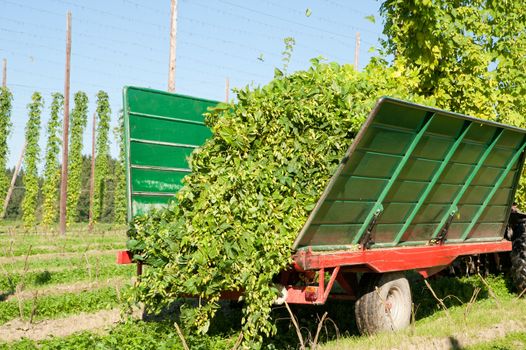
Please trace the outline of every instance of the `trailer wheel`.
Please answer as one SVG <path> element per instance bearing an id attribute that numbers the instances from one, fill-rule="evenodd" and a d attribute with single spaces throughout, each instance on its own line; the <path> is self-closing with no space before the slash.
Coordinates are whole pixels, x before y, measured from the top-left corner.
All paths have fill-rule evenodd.
<path id="1" fill-rule="evenodd" d="M 524 224 L 520 224 L 515 226 L 513 243 L 512 242 L 511 261 L 511 272 L 512 278 L 517 289 L 518 293 L 522 293 L 526 288 L 526 234 Z"/>
<path id="2" fill-rule="evenodd" d="M 355 306 L 355 314 L 357 326 L 361 334 L 373 334 L 383 331 L 394 331 L 405 328 L 409 325 L 411 316 L 412 300 L 410 288 L 408 281 L 403 273 L 396 272 L 383 274 L 367 273 L 363 275 L 360 281 L 359 288 L 360 293 Z"/>

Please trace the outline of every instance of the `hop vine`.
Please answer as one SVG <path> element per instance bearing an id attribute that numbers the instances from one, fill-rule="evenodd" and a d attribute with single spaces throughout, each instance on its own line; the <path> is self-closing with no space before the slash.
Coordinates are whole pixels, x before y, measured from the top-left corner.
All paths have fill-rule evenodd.
<path id="1" fill-rule="evenodd" d="M 7 141 L 12 127 L 11 120 L 12 98 L 12 94 L 7 87 L 2 87 L 0 90 L 0 170 L 0 207 L 3 207 L 5 195 L 6 195 L 8 184 L 8 179 L 3 169 L 6 169 L 8 152 L 8 148 Z"/>
<path id="2" fill-rule="evenodd" d="M 111 111 L 107 93 L 103 91 L 99 91 L 97 95 L 97 105 L 96 109 L 97 117 L 97 128 L 96 151 L 95 174 L 95 186 L 93 212 L 94 212 L 94 221 L 100 220 L 106 210 L 105 205 L 106 192 L 109 169 L 109 144 L 108 137 L 110 126 Z"/>
<path id="3" fill-rule="evenodd" d="M 44 102 L 40 93 L 36 92 L 32 96 L 32 102 L 28 105 L 29 117 L 25 130 L 26 148 L 24 160 L 24 182 L 25 192 L 22 204 L 23 214 L 23 222 L 26 229 L 33 227 L 37 224 L 37 202 L 39 189 L 38 178 L 38 164 L 40 156 L 40 148 L 39 143 L 41 119 L 41 112 L 44 106 Z"/>
<path id="4" fill-rule="evenodd" d="M 122 110 L 119 114 L 119 124 L 114 129 L 115 138 L 119 146 L 119 153 L 117 161 L 115 164 L 115 180 L 114 205 L 114 223 L 124 224 L 126 221 L 126 195 L 125 162 L 124 126 Z"/>
<path id="5" fill-rule="evenodd" d="M 47 133 L 48 137 L 46 146 L 46 150 L 44 174 L 44 178 L 42 190 L 43 195 L 42 218 L 42 223 L 47 226 L 53 224 L 56 220 L 58 213 L 58 198 L 59 194 L 58 190 L 60 179 L 60 170 L 59 155 L 62 144 L 59 134 L 61 123 L 61 113 L 64 101 L 63 95 L 59 93 L 52 94 L 51 114 L 47 126 Z"/>
<path id="6" fill-rule="evenodd" d="M 77 215 L 77 209 L 81 191 L 82 159 L 83 135 L 87 123 L 88 97 L 84 92 L 80 91 L 74 95 L 74 106 L 71 117 L 70 128 L 70 134 L 68 168 L 67 218 L 67 223 L 70 224 L 74 221 Z"/>

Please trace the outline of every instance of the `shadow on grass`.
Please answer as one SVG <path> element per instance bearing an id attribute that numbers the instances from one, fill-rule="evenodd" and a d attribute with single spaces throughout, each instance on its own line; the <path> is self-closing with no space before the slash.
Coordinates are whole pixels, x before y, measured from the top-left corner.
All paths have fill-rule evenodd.
<path id="1" fill-rule="evenodd" d="M 330 340 L 334 340 L 341 336 L 359 335 L 354 320 L 354 303 L 350 301 L 330 300 L 324 305 L 317 306 L 307 305 L 290 305 L 293 313 L 297 318 L 304 341 L 312 340 L 316 333 L 319 322 L 325 312 L 327 312 L 327 318 L 320 332 L 318 343 L 323 343 Z M 240 333 L 243 314 L 243 302 L 221 301 L 220 308 L 211 322 L 207 337 L 235 337 Z M 297 349 L 299 343 L 296 331 L 291 322 L 290 316 L 284 306 L 275 306 L 272 311 L 272 318 L 277 330 L 276 335 L 264 341 L 263 349 Z M 151 314 L 147 312 L 143 315 L 143 320 L 149 322 L 171 323 L 176 322 L 181 324 L 180 315 L 180 308 L 184 303 L 180 301 L 170 305 L 159 314 Z M 185 299 L 184 302 L 197 307 L 196 299 Z"/>
<path id="2" fill-rule="evenodd" d="M 479 290 L 476 296 L 476 300 L 491 298 L 488 288 L 478 275 L 474 275 L 469 277 L 459 277 L 439 276 L 430 278 L 428 281 L 438 298 L 441 298 L 447 308 L 469 303 L 478 288 Z M 415 306 L 415 318 L 418 320 L 427 317 L 440 310 L 440 306 L 437 300 L 433 296 L 431 292 L 425 284 L 423 278 L 415 273 L 409 273 L 408 278 L 410 281 L 412 292 L 413 302 Z M 513 290 L 512 283 L 509 278 L 501 274 L 502 275 L 489 277 L 491 279 L 486 281 L 497 295 L 507 294 Z M 493 281 L 500 281 L 500 283 L 494 283 Z"/>
<path id="3" fill-rule="evenodd" d="M 323 343 L 343 337 L 355 336 L 359 335 L 355 322 L 354 311 L 354 301 L 330 300 L 324 305 L 319 306 L 307 305 L 290 305 L 292 311 L 297 319 L 303 339 L 307 343 L 315 337 L 319 323 L 325 312 L 327 312 L 327 319 L 324 323 L 319 334 L 318 343 Z M 469 303 L 477 288 L 480 288 L 476 300 L 486 299 L 490 297 L 488 290 L 483 281 L 477 276 L 460 278 L 454 277 L 437 276 L 428 280 L 437 296 L 442 299 L 447 308 Z M 210 325 L 208 336 L 213 337 L 236 337 L 241 329 L 243 303 L 228 301 L 221 301 L 221 305 Z M 264 343 L 264 349 L 297 349 L 299 343 L 297 334 L 286 308 L 282 306 L 273 307 L 272 318 L 277 331 L 275 336 L 266 339 Z M 408 273 L 407 277 L 410 281 L 417 320 L 430 316 L 440 310 L 438 303 L 425 284 L 423 279 L 418 273 Z M 145 320 L 150 321 L 160 321 L 168 319 L 179 322 L 179 309 L 183 302 L 173 304 L 160 315 L 146 315 Z M 499 294 L 498 288 L 504 287 L 508 282 L 502 277 L 492 277 L 500 281 L 499 286 L 493 286 L 491 280 L 487 279 L 494 291 Z M 450 349 L 462 349 L 457 339 L 450 337 Z M 187 303 L 196 306 L 197 302 L 193 299 L 186 299 Z"/>
<path id="4" fill-rule="evenodd" d="M 448 338 L 450 343 L 449 348 L 451 350 L 462 350 L 463 348 L 460 344 L 458 340 L 455 337 L 451 336 Z"/>
<path id="5" fill-rule="evenodd" d="M 10 290 L 8 291 L 3 292 L 5 291 L 0 292 L 0 302 L 6 301 L 8 297 L 14 294 L 15 292 L 15 290 Z"/>

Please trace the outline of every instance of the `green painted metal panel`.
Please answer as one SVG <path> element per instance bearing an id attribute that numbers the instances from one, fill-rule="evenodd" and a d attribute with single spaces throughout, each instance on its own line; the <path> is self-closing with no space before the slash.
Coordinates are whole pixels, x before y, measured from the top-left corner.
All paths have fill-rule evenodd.
<path id="1" fill-rule="evenodd" d="M 136 215 L 142 214 L 154 208 L 161 208 L 167 205 L 182 186 L 182 180 L 190 171 L 188 159 L 194 149 L 204 144 L 211 135 L 211 131 L 204 123 L 204 114 L 209 107 L 214 107 L 219 102 L 150 89 L 134 87 L 125 87 L 123 91 L 126 156 L 126 168 L 128 207 L 128 221 Z"/>
<path id="2" fill-rule="evenodd" d="M 496 241 L 502 239 L 523 164 L 526 130 L 389 98 L 381 98 L 355 139 L 294 243 L 294 249 L 310 247 L 353 246 L 371 241 L 367 246 L 371 248 L 430 244 L 436 232 L 445 232 L 445 243 L 458 242 Z M 452 208 L 454 212 L 449 221 Z"/>
<path id="3" fill-rule="evenodd" d="M 132 187 L 135 192 L 148 192 L 169 193 L 173 194 L 178 192 L 182 186 L 181 181 L 189 172 L 177 171 L 172 171 L 168 173 L 166 170 L 161 170 L 138 168 L 132 168 L 131 171 Z"/>

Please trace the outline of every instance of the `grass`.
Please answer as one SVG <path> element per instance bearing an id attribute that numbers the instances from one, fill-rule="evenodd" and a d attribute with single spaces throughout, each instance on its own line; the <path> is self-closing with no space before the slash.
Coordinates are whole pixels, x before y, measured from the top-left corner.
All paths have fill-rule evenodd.
<path id="1" fill-rule="evenodd" d="M 383 349 L 408 347 L 412 344 L 424 348 L 433 341 L 441 341 L 445 344 L 471 344 L 464 349 L 521 349 L 519 342 L 526 344 L 526 333 L 522 332 L 511 333 L 504 338 L 486 342 L 479 336 L 481 332 L 487 333 L 495 325 L 512 320 L 519 325 L 526 326 L 526 300 L 517 300 L 511 295 L 505 298 L 499 298 L 499 307 L 493 299 L 484 299 L 470 305 L 466 304 L 449 308 L 449 316 L 443 311 L 439 311 L 430 316 L 421 319 L 409 328 L 397 333 L 385 333 L 369 337 L 353 335 L 349 336 L 349 329 L 340 323 L 347 318 L 337 318 L 337 312 L 350 311 L 340 303 L 335 303 L 324 308 L 332 313 L 343 334 L 337 341 L 331 333 L 332 324 L 328 323 L 322 332 L 320 350 L 344 349 Z M 6 349 L 59 349 L 63 348 L 74 349 L 90 348 L 113 349 L 182 349 L 181 343 L 171 322 L 155 322 L 129 321 L 108 330 L 102 334 L 83 332 L 66 337 L 36 342 L 27 340 L 1 345 Z M 226 325 L 224 317 L 229 315 L 222 315 L 213 323 L 210 336 L 184 335 L 191 349 L 230 349 L 235 341 L 239 330 L 233 329 Z M 297 349 L 297 340 L 292 330 L 288 331 L 287 320 L 283 320 L 281 332 L 275 337 L 266 341 L 263 349 Z M 302 326 L 309 327 L 316 323 L 306 319 L 307 310 L 294 310 L 299 316 L 303 333 L 307 332 Z M 309 321 L 312 324 L 302 324 Z M 233 320 L 226 321 L 231 324 Z"/>
<path id="2" fill-rule="evenodd" d="M 29 317 L 36 303 L 36 307 L 35 320 L 48 319 L 56 318 L 83 312 L 91 312 L 103 309 L 108 309 L 118 306 L 120 297 L 114 287 L 100 288 L 102 289 L 84 291 L 77 293 L 64 293 L 66 294 L 37 297 L 36 302 L 34 300 L 26 300 L 21 303 L 24 317 Z M 3 301 L 0 311 L 0 324 L 4 324 L 10 320 L 20 317 L 19 306 L 18 300 Z"/>
<path id="3" fill-rule="evenodd" d="M 423 346 L 432 339 L 450 341 L 452 349 L 454 344 L 471 341 L 476 343 L 480 332 L 487 333 L 492 326 L 512 320 L 522 327 L 526 327 L 526 301 L 510 298 L 500 301 L 500 308 L 496 306 L 495 302 L 488 299 L 480 301 L 469 306 L 465 305 L 449 308 L 449 318 L 445 311 L 439 311 L 431 316 L 420 320 L 406 330 L 396 333 L 384 333 L 373 336 L 352 336 L 328 342 L 319 348 L 324 350 L 347 349 L 386 349 L 399 347 L 402 343 L 406 347 L 412 344 Z M 478 345 L 474 345 L 473 349 L 479 349 Z"/>
<path id="4" fill-rule="evenodd" d="M 66 268 L 70 268 L 73 266 L 86 266 L 86 257 L 91 264 L 95 264 L 98 258 L 100 265 L 112 265 L 116 259 L 116 255 L 114 251 L 107 251 L 109 252 L 99 254 L 95 257 L 88 253 L 84 254 L 80 253 L 75 256 L 70 256 L 58 257 L 54 256 L 50 258 L 42 258 L 34 259 L 29 256 L 27 266 L 29 270 L 40 270 Z M 26 262 L 22 259 L 14 262 L 10 262 L 3 267 L 11 273 L 23 272 Z"/>
<path id="5" fill-rule="evenodd" d="M 519 332 L 512 332 L 506 335 L 505 337 L 498 339 L 485 343 L 475 345 L 464 348 L 464 350 L 524 350 L 526 347 L 526 331 Z"/>
<path id="6" fill-rule="evenodd" d="M 26 256 L 29 251 L 31 255 L 38 254 L 63 253 L 66 252 L 81 252 L 91 250 L 100 250 L 98 251 L 121 249 L 125 249 L 125 242 L 124 240 L 121 242 L 87 243 L 75 245 L 63 245 L 58 243 L 45 246 L 32 246 L 30 251 L 29 248 L 29 245 L 17 248 L 15 248 L 10 251 L 1 252 L 0 256 L 8 257 L 15 256 Z"/>
<path id="7" fill-rule="evenodd" d="M 24 244 L 30 244 L 34 245 L 45 244 L 49 244 L 50 240 L 54 243 L 58 241 L 63 244 L 79 244 L 89 242 L 99 243 L 104 242 L 114 242 L 121 241 L 126 239 L 125 233 L 123 230 L 113 231 L 91 233 L 87 232 L 73 233 L 68 233 L 65 237 L 57 234 L 12 233 L 10 234 L 0 234 L 0 242 L 7 244 L 12 241 L 18 248 Z"/>
<path id="8" fill-rule="evenodd" d="M 183 349 L 180 339 L 176 333 L 174 326 L 168 322 L 155 322 L 132 321 L 120 324 L 109 330 L 107 334 L 96 334 L 89 332 L 84 332 L 61 338 L 57 338 L 36 342 L 28 340 L 24 340 L 12 343 L 0 343 L 0 349 L 11 349 L 15 350 L 40 349 L 128 349 L 132 350 L 139 349 L 149 350 L 166 349 L 182 350 Z M 236 339 L 234 335 L 228 336 L 195 336 L 187 335 L 185 338 L 191 350 L 223 350 L 232 349 Z"/>
<path id="9" fill-rule="evenodd" d="M 78 281 L 92 281 L 109 278 L 118 277 L 130 277 L 134 276 L 135 270 L 135 265 L 115 265 L 115 258 L 111 259 L 111 264 L 109 259 L 105 259 L 103 263 L 99 262 L 97 265 L 96 259 L 92 258 L 88 266 L 85 261 L 84 264 L 74 265 L 59 271 L 52 271 L 46 270 L 29 272 L 25 274 L 22 272 L 9 273 L 0 278 L 0 290 L 8 293 L 14 291 L 19 283 L 23 282 L 25 288 L 30 287 L 39 287 Z"/>
<path id="10" fill-rule="evenodd" d="M 479 276 L 460 278 L 443 278 L 430 280 L 433 289 L 439 298 L 443 299 L 449 312 L 442 311 L 418 274 L 410 274 L 416 321 L 410 328 L 395 334 L 387 333 L 369 337 L 359 336 L 355 325 L 353 303 L 333 300 L 322 306 L 291 306 L 300 325 L 302 334 L 305 339 L 313 338 L 322 314 L 327 311 L 329 320 L 322 327 L 319 340 L 320 349 L 337 349 L 404 348 L 416 342 L 424 347 L 434 341 L 438 341 L 463 344 L 462 349 L 519 349 L 526 341 L 526 333 L 518 329 L 510 329 L 510 333 L 503 338 L 493 340 L 479 336 L 477 332 L 491 330 L 492 326 L 502 324 L 511 320 L 526 329 L 526 300 L 518 300 L 508 291 L 509 283 L 503 276 L 486 278 L 486 282 L 491 286 L 491 293 Z M 22 233 L 12 222 L 10 226 L 0 222 L 0 255 L 4 261 L 0 269 L 0 287 L 5 297 L 14 291 L 17 284 L 24 282 L 24 291 L 30 291 L 78 282 L 102 280 L 115 277 L 132 277 L 135 273 L 135 265 L 116 266 L 114 253 L 104 250 L 117 248 L 124 249 L 126 239 L 122 229 L 104 232 L 104 227 L 99 226 L 95 233 L 88 233 L 83 225 L 76 227 L 78 231 L 67 235 Z M 7 344 L 0 342 L 0 349 L 82 349 L 89 348 L 112 349 L 182 349 L 181 341 L 174 328 L 173 321 L 149 322 L 130 320 L 103 331 L 78 333 L 69 336 L 40 341 L 23 340 Z M 35 320 L 55 319 L 83 312 L 95 312 L 102 309 L 118 307 L 120 303 L 115 288 L 98 286 L 98 289 L 74 293 L 42 295 L 37 298 Z M 191 349 L 231 349 L 239 334 L 242 315 L 240 306 L 234 304 L 219 311 L 212 323 L 208 335 L 193 335 L 185 332 L 185 337 Z M 298 338 L 285 308 L 276 308 L 273 312 L 273 317 L 278 334 L 265 340 L 263 349 L 298 349 Z M 0 301 L 0 325 L 20 315 L 18 300 L 14 298 L 8 301 Z M 21 302 L 25 320 L 29 317 L 33 308 L 32 297 Z M 32 256 L 41 252 L 72 252 L 73 254 L 52 254 L 41 256 Z M 27 263 L 28 273 L 23 273 L 26 263 L 24 258 L 30 246 L 32 247 Z M 87 249 L 102 249 L 95 255 L 85 253 Z M 475 291 L 479 292 L 475 303 L 469 302 Z M 494 299 L 493 295 L 497 295 L 498 303 Z M 10 259 L 13 254 L 19 258 Z"/>
<path id="11" fill-rule="evenodd" d="M 16 225 L 8 226 L 0 226 L 0 257 L 22 256 L 30 253 L 31 255 L 43 253 L 62 252 L 74 252 L 86 250 L 90 250 L 124 249 L 126 238 L 125 229 L 121 226 L 110 231 L 103 229 L 106 225 L 97 224 L 93 232 L 86 231 L 86 226 L 74 226 L 64 237 L 52 231 L 37 233 L 32 232 L 28 233 L 21 231 Z"/>

